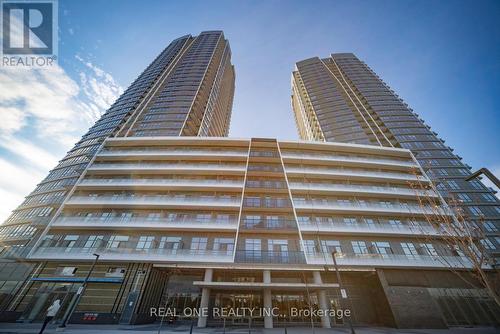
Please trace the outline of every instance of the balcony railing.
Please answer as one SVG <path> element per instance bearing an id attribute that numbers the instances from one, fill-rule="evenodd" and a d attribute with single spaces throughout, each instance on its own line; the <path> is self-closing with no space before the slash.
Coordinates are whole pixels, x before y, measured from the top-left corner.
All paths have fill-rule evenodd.
<path id="1" fill-rule="evenodd" d="M 139 196 L 72 196 L 66 203 L 67 205 L 90 204 L 121 204 L 128 205 L 126 204 L 137 205 L 172 205 L 195 206 L 222 206 L 226 207 L 228 206 L 232 207 L 240 205 L 240 199 L 236 198 L 229 198 L 217 197 L 211 198 L 193 197 L 179 198 L 163 195 L 149 195 Z"/>
<path id="2" fill-rule="evenodd" d="M 147 249 L 125 248 L 86 248 L 74 247 L 70 248 L 58 247 L 40 247 L 29 257 L 35 259 L 94 259 L 93 253 L 100 254 L 100 260 L 135 261 L 162 261 L 169 262 L 173 261 L 180 262 L 233 262 L 233 250 L 227 250 L 222 251 L 212 250 L 206 250 L 151 248 Z"/>
<path id="3" fill-rule="evenodd" d="M 383 159 L 379 158 L 350 156 L 330 154 L 309 154 L 305 153 L 303 154 L 299 153 L 287 152 L 283 152 L 282 155 L 284 159 L 288 158 L 301 159 L 316 159 L 320 160 L 341 161 L 353 161 L 365 163 L 377 163 L 395 165 L 403 166 L 408 167 L 418 167 L 413 161 L 409 160 L 404 161 L 393 159 Z"/>
<path id="4" fill-rule="evenodd" d="M 468 268 L 472 267 L 472 263 L 468 258 L 456 256 L 424 255 L 412 255 L 390 254 L 349 254 L 344 253 L 340 254 L 337 254 L 336 259 L 339 266 L 363 266 L 384 267 L 388 266 L 403 267 L 439 267 Z M 307 253 L 307 260 L 308 264 L 323 265 L 333 265 L 332 255 L 325 253 Z"/>
<path id="5" fill-rule="evenodd" d="M 265 199 L 265 198 L 258 200 L 260 199 L 255 199 L 245 198 L 243 202 L 243 206 L 245 207 L 256 208 L 290 208 L 291 206 L 291 202 L 287 199 Z"/>
<path id="6" fill-rule="evenodd" d="M 237 171 L 245 171 L 245 165 L 231 164 L 183 164 L 161 163 L 98 163 L 90 166 L 89 169 L 94 170 L 104 169 L 109 170 L 121 169 L 142 170 L 154 169 L 177 170 L 214 170 Z"/>
<path id="7" fill-rule="evenodd" d="M 262 220 L 258 221 L 252 220 L 243 220 L 241 224 L 241 228 L 247 230 L 269 230 L 292 229 L 297 229 L 297 224 L 295 220 Z"/>
<path id="8" fill-rule="evenodd" d="M 299 251 L 275 251 L 241 250 L 237 250 L 236 253 L 235 262 L 246 263 L 260 263 L 265 264 L 269 263 L 274 264 L 306 264 L 304 253 Z"/>
<path id="9" fill-rule="evenodd" d="M 193 186 L 226 187 L 243 187 L 243 181 L 227 180 L 190 179 L 142 179 L 139 178 L 135 179 L 83 179 L 78 185 L 104 186 L 102 185 L 133 186 L 146 186 L 151 185 L 156 186 Z"/>
<path id="10" fill-rule="evenodd" d="M 184 155 L 188 156 L 193 155 L 202 156 L 204 155 L 209 156 L 213 155 L 220 156 L 237 156 L 246 157 L 248 153 L 245 151 L 223 150 L 200 150 L 192 149 L 194 150 L 180 149 L 179 150 L 173 149 L 162 149 L 152 148 L 150 149 L 144 148 L 140 149 L 114 150 L 105 149 L 98 153 L 99 156 L 116 156 L 139 155 Z"/>
<path id="11" fill-rule="evenodd" d="M 107 228 L 111 227 L 116 228 L 122 227 L 133 228 L 146 228 L 150 227 L 182 229 L 236 229 L 238 224 L 237 220 L 223 220 L 211 219 L 201 220 L 193 218 L 178 220 L 171 220 L 160 217 L 156 218 L 144 217 L 109 217 L 105 218 L 99 217 L 82 217 L 60 216 L 51 226 L 68 227 L 100 227 Z"/>
<path id="12" fill-rule="evenodd" d="M 382 204 L 369 203 L 367 202 L 364 203 L 356 201 L 347 202 L 343 202 L 327 200 L 308 200 L 294 199 L 294 204 L 297 209 L 318 209 L 338 211 L 348 210 L 357 211 L 366 211 L 381 212 L 405 214 L 427 214 L 431 215 L 440 214 L 445 214 L 444 208 L 432 208 L 425 206 L 425 207 L 417 205 L 392 203 Z"/>
<path id="13" fill-rule="evenodd" d="M 430 190 L 426 191 L 399 187 L 387 187 L 367 185 L 340 184 L 336 183 L 314 183 L 294 182 L 290 182 L 290 189 L 310 190 L 340 192 L 361 192 L 383 194 L 392 194 L 396 195 L 417 197 L 418 196 L 424 196 L 439 197 L 434 191 Z"/>
<path id="14" fill-rule="evenodd" d="M 0 258 L 7 259 L 12 259 L 25 258 L 28 254 L 31 248 L 29 247 L 16 246 L 13 246 L 9 247 L 0 247 Z"/>
<path id="15" fill-rule="evenodd" d="M 286 173 L 312 174 L 334 175 L 341 176 L 360 176 L 374 178 L 387 178 L 401 180 L 428 182 L 427 178 L 423 176 L 416 176 L 412 174 L 408 173 L 384 172 L 375 172 L 359 170 L 353 170 L 338 168 L 313 168 L 293 167 L 286 168 Z"/>
<path id="16" fill-rule="evenodd" d="M 416 235 L 439 235 L 443 233 L 429 225 L 425 226 L 419 225 L 413 226 L 401 224 L 402 225 L 380 224 L 381 223 L 373 224 L 352 223 L 334 222 L 314 222 L 310 221 L 308 222 L 300 222 L 299 225 L 302 231 L 317 232 L 315 231 L 323 232 L 356 233 L 391 234 Z"/>

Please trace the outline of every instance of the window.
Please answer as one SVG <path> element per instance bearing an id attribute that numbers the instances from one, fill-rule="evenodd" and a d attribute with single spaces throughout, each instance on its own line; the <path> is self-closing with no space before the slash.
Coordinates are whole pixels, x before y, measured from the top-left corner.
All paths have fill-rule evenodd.
<path id="1" fill-rule="evenodd" d="M 160 250 L 161 249 L 165 249 L 170 250 L 171 255 L 172 254 L 176 254 L 177 250 L 180 248 L 181 242 L 181 237 L 161 237 L 159 245 Z"/>
<path id="2" fill-rule="evenodd" d="M 459 189 L 459 186 L 457 182 L 453 180 L 449 180 L 445 182 L 447 183 L 447 184 L 450 189 L 457 190 Z"/>
<path id="3" fill-rule="evenodd" d="M 377 254 L 379 254 L 383 257 L 385 257 L 393 253 L 390 245 L 389 242 L 373 242 L 374 249 Z"/>
<path id="4" fill-rule="evenodd" d="M 394 228 L 401 228 L 403 227 L 403 223 L 399 220 L 395 219 L 390 219 L 389 221 L 389 225 Z"/>
<path id="5" fill-rule="evenodd" d="M 416 248 L 414 244 L 412 243 L 401 243 L 401 246 L 405 255 L 409 258 L 416 258 L 418 257 L 418 253 Z"/>
<path id="6" fill-rule="evenodd" d="M 470 211 L 472 215 L 478 216 L 483 215 L 483 213 L 479 207 L 475 206 L 470 206 L 469 208 L 469 212 Z"/>
<path id="7" fill-rule="evenodd" d="M 100 235 L 90 235 L 84 245 L 85 250 L 86 249 L 90 249 L 97 248 L 101 246 L 104 238 L 104 236 Z"/>
<path id="8" fill-rule="evenodd" d="M 483 239 L 481 240 L 480 241 L 482 245 L 483 245 L 485 249 L 490 250 L 495 250 L 496 248 L 492 242 L 491 240 L 487 239 Z"/>
<path id="9" fill-rule="evenodd" d="M 481 195 L 485 201 L 490 202 L 496 202 L 496 197 L 490 194 L 481 194 Z"/>
<path id="10" fill-rule="evenodd" d="M 463 193 L 459 193 L 458 195 L 457 193 L 457 197 L 460 202 L 472 202 L 472 201 L 471 197 L 467 194 Z"/>
<path id="11" fill-rule="evenodd" d="M 479 190 L 483 190 L 484 188 L 484 187 L 481 182 L 480 182 L 476 180 L 471 180 L 473 181 L 469 181 L 469 184 L 475 189 Z"/>
<path id="12" fill-rule="evenodd" d="M 366 242 L 362 241 L 351 241 L 351 244 L 353 248 L 354 253 L 358 255 L 359 254 L 368 254 L 368 249 L 366 245 Z"/>
<path id="13" fill-rule="evenodd" d="M 215 238 L 214 240 L 214 244 L 213 248 L 215 251 L 219 251 L 226 254 L 227 255 L 231 255 L 234 249 L 234 239 L 232 238 Z"/>
<path id="14" fill-rule="evenodd" d="M 208 238 L 204 237 L 193 237 L 191 241 L 191 244 L 190 249 L 196 253 L 206 250 L 207 246 Z"/>
<path id="15" fill-rule="evenodd" d="M 152 248 L 153 242 L 154 240 L 154 236 L 140 236 L 139 240 L 136 247 L 136 250 L 143 250 Z"/>
<path id="16" fill-rule="evenodd" d="M 429 243 L 421 243 L 420 245 L 420 249 L 423 254 L 423 255 L 436 256 L 438 255 L 433 245 Z"/>
<path id="17" fill-rule="evenodd" d="M 490 221 L 486 221 L 483 223 L 484 229 L 488 232 L 496 232 L 498 230 L 494 222 Z"/>
<path id="18" fill-rule="evenodd" d="M 351 226 L 356 225 L 357 221 L 356 218 L 344 218 L 343 220 L 344 224 L 348 225 L 346 226 Z"/>
<path id="19" fill-rule="evenodd" d="M 119 235 L 115 236 L 111 236 L 109 240 L 108 241 L 106 248 L 123 248 L 126 243 L 129 239 L 129 236 L 122 236 Z"/>
<path id="20" fill-rule="evenodd" d="M 76 267 L 58 267 L 56 270 L 55 274 L 57 275 L 66 276 L 74 276 L 77 271 L 78 268 Z"/>
<path id="21" fill-rule="evenodd" d="M 334 252 L 338 253 L 342 253 L 341 244 L 340 246 L 340 241 L 336 240 L 321 240 L 321 246 L 322 252 L 327 254 L 331 254 Z"/>
<path id="22" fill-rule="evenodd" d="M 314 240 L 303 240 L 304 250 L 306 254 L 316 254 L 317 252 L 316 245 Z"/>
<path id="23" fill-rule="evenodd" d="M 245 239 L 245 254 L 247 258 L 260 258 L 261 256 L 261 240 L 259 239 Z"/>
<path id="24" fill-rule="evenodd" d="M 65 247 L 65 252 L 69 252 L 74 246 L 79 237 L 78 235 L 66 235 L 63 240 L 61 246 L 64 247 Z"/>
<path id="25" fill-rule="evenodd" d="M 124 277 L 126 270 L 124 267 L 109 267 L 105 275 L 107 277 Z"/>

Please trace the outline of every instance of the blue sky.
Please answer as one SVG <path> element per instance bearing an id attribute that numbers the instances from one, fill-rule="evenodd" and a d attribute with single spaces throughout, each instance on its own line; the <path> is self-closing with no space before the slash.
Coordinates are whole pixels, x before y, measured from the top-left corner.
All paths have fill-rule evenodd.
<path id="1" fill-rule="evenodd" d="M 298 139 L 290 106 L 290 74 L 296 61 L 313 56 L 325 57 L 334 52 L 353 52 L 364 61 L 387 83 L 474 169 L 485 166 L 500 173 L 500 2 L 496 1 L 143 1 L 108 0 L 96 1 L 59 0 L 59 67 L 50 73 L 0 71 L 0 112 L 10 120 L 0 125 L 0 166 L 4 176 L 0 176 L 0 198 L 4 204 L 0 210 L 0 218 L 4 218 L 63 155 L 92 122 L 171 40 L 188 33 L 195 35 L 204 30 L 222 29 L 230 42 L 233 53 L 232 60 L 236 70 L 236 90 L 230 135 L 237 137 L 277 137 L 283 139 Z M 38 88 L 45 93 L 34 97 L 26 93 Z M 59 124 L 53 130 L 49 124 Z M 23 150 L 16 153 L 13 147 Z"/>

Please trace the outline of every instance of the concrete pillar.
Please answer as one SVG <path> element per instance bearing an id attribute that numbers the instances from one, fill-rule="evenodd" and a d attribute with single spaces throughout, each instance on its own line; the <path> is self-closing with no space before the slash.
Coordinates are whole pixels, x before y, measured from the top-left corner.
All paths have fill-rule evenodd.
<path id="1" fill-rule="evenodd" d="M 198 322 L 197 326 L 200 327 L 206 327 L 207 323 L 207 318 L 209 302 L 210 294 L 210 289 L 205 287 L 203 288 L 202 289 L 202 294 L 200 304 L 200 313 L 198 318 Z M 204 282 L 211 282 L 213 277 L 213 269 L 209 268 L 205 269 Z"/>
<path id="2" fill-rule="evenodd" d="M 328 304 L 327 303 L 326 293 L 324 289 L 322 289 L 317 291 L 317 295 L 319 304 L 319 309 L 324 310 L 329 310 L 330 308 Z M 330 318 L 327 314 L 323 314 L 321 317 L 321 323 L 323 328 L 330 328 L 331 326 L 330 322 Z M 313 272 L 314 283 L 317 284 L 322 284 L 322 281 L 321 274 L 318 270 Z"/>
<path id="3" fill-rule="evenodd" d="M 272 296 L 271 289 L 265 287 L 264 291 L 263 300 L 264 311 L 268 313 L 264 313 L 264 328 L 273 328 L 272 304 Z M 271 283 L 271 272 L 268 270 L 264 270 L 263 273 L 263 282 L 266 283 Z"/>

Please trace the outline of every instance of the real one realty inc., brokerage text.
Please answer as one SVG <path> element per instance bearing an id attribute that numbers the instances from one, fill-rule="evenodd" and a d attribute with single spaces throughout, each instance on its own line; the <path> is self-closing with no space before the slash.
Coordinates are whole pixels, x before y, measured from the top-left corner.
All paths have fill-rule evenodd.
<path id="1" fill-rule="evenodd" d="M 320 317 L 325 316 L 334 317 L 340 320 L 341 319 L 351 316 L 351 311 L 348 309 L 327 309 L 305 308 L 297 308 L 293 307 L 289 309 L 287 313 L 283 315 L 282 310 L 276 307 L 272 308 L 251 308 L 247 307 L 237 308 L 228 307 L 198 308 L 185 308 L 181 310 L 174 308 L 162 307 L 158 308 L 150 308 L 150 316 L 165 317 L 207 317 L 210 315 L 214 318 L 256 318 L 268 316 L 275 317 L 283 317 L 283 316 L 299 318 L 308 317 Z"/>

